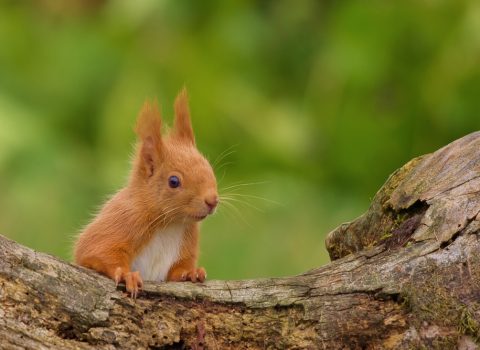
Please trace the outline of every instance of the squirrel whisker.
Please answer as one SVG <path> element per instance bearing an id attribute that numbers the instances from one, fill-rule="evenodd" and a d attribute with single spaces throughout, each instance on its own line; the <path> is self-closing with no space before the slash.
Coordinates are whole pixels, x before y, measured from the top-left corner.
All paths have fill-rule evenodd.
<path id="1" fill-rule="evenodd" d="M 236 150 L 232 149 L 238 146 L 238 144 L 236 144 L 229 147 L 220 153 L 215 160 L 212 165 L 213 168 L 215 168 L 217 164 L 223 160 L 223 159 L 236 152 Z"/>
<path id="2" fill-rule="evenodd" d="M 226 202 L 231 201 L 246 205 L 253 209 L 254 209 L 260 212 L 265 212 L 259 208 L 248 202 L 237 198 L 233 198 L 229 197 L 220 196 L 220 200 L 222 200 Z"/>
<path id="3" fill-rule="evenodd" d="M 166 219 L 168 214 L 174 214 L 177 210 L 181 208 L 183 206 L 177 206 L 165 211 L 156 218 L 150 223 L 150 227 L 151 227 L 157 223 L 160 219 L 165 220 Z M 173 219 L 173 215 L 172 215 L 167 225 L 165 222 L 166 221 L 163 221 L 164 226 L 168 226 Z"/>
<path id="4" fill-rule="evenodd" d="M 268 181 L 260 181 L 258 182 L 244 183 L 234 184 L 232 185 L 221 189 L 220 192 L 224 192 L 224 191 L 240 187 L 257 185 L 264 184 L 268 183 Z"/>
<path id="5" fill-rule="evenodd" d="M 230 192 L 226 192 L 225 195 L 232 196 L 236 196 L 249 198 L 261 200 L 270 203 L 275 204 L 280 206 L 284 206 L 281 203 L 267 198 L 254 195 L 247 194 L 243 194 Z"/>
<path id="6" fill-rule="evenodd" d="M 233 213 L 234 213 L 250 228 L 253 229 L 253 226 L 245 220 L 244 216 L 243 216 L 238 208 L 233 204 L 227 201 L 225 201 L 221 202 L 225 205 L 227 206 L 223 208 L 229 208 L 233 210 L 232 214 Z"/>

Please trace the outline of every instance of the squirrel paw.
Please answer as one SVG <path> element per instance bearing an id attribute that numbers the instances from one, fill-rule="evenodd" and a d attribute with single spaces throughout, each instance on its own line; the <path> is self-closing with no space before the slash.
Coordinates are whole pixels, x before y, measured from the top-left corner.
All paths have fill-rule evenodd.
<path id="1" fill-rule="evenodd" d="M 170 278 L 169 280 L 171 281 L 175 281 L 179 282 L 184 281 L 198 282 L 203 283 L 205 280 L 207 276 L 205 269 L 202 267 L 190 270 L 180 269 L 174 272 Z"/>
<path id="2" fill-rule="evenodd" d="M 143 288 L 143 281 L 138 271 L 132 272 L 124 272 L 122 268 L 118 267 L 115 272 L 115 276 L 114 279 L 117 286 L 119 282 L 125 282 L 127 292 L 130 293 L 131 297 L 135 299 L 138 296 L 139 290 Z"/>

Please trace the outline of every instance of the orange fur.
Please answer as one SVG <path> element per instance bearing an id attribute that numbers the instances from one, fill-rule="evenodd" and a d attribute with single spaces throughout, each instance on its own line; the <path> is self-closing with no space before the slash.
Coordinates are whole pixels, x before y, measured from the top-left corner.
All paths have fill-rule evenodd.
<path id="1" fill-rule="evenodd" d="M 203 282 L 207 273 L 201 268 L 197 268 L 199 232 L 199 221 L 211 213 L 218 202 L 217 185 L 211 166 L 195 147 L 195 141 L 191 124 L 186 90 L 184 89 L 176 99 L 174 128 L 166 135 L 161 134 L 162 121 L 156 104 L 145 102 L 137 121 L 136 131 L 139 140 L 128 184 L 108 201 L 104 205 L 98 214 L 79 236 L 75 245 L 75 263 L 93 269 L 119 282 L 125 282 L 127 290 L 135 297 L 143 284 L 142 278 L 138 272 L 131 272 L 132 262 L 152 240 L 154 236 L 170 225 L 181 224 L 184 228 L 178 257 L 168 269 L 167 280 L 187 280 Z M 173 175 L 180 179 L 181 187 L 175 188 L 169 187 L 169 179 Z"/>

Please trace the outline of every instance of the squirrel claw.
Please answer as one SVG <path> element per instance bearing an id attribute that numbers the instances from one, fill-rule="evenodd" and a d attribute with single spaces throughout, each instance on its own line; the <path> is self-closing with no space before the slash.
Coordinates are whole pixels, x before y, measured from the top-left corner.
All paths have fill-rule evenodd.
<path id="1" fill-rule="evenodd" d="M 201 268 L 195 268 L 191 270 L 185 270 L 179 271 L 173 274 L 169 279 L 171 281 L 183 282 L 184 281 L 199 282 L 201 283 L 205 281 L 206 277 L 206 273 L 204 268 L 200 267 Z"/>
<path id="2" fill-rule="evenodd" d="M 138 271 L 134 272 L 129 272 L 124 275 L 126 286 L 127 291 L 130 292 L 132 298 L 136 299 L 138 295 L 139 291 L 139 290 L 143 288 L 143 281 Z"/>
<path id="3" fill-rule="evenodd" d="M 205 280 L 207 276 L 207 274 L 204 268 L 202 267 L 201 267 L 196 270 L 197 275 L 197 281 L 201 283 L 203 283 Z"/>
<path id="4" fill-rule="evenodd" d="M 115 270 L 114 275 L 115 286 L 118 287 L 118 285 L 122 279 L 123 273 L 122 269 L 123 268 L 119 267 Z"/>
<path id="5" fill-rule="evenodd" d="M 125 282 L 127 293 L 130 293 L 131 297 L 135 299 L 138 297 L 139 290 L 143 288 L 143 281 L 138 271 L 132 272 L 126 272 L 126 274 L 120 266 L 115 271 L 114 276 L 114 280 L 117 287 L 120 281 Z"/>

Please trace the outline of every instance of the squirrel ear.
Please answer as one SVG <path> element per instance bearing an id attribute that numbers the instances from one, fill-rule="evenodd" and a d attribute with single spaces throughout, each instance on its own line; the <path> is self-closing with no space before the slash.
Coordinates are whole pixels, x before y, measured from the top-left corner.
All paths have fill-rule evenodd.
<path id="1" fill-rule="evenodd" d="M 145 171 L 148 177 L 153 175 L 155 167 L 161 156 L 162 148 L 161 125 L 161 119 L 156 100 L 153 104 L 146 100 L 139 114 L 135 130 L 141 142 L 139 152 L 141 168 Z"/>
<path id="2" fill-rule="evenodd" d="M 178 95 L 175 101 L 175 117 L 173 133 L 179 139 L 190 144 L 195 145 L 195 139 L 191 122 L 189 109 L 188 102 L 188 95 L 185 86 Z"/>

